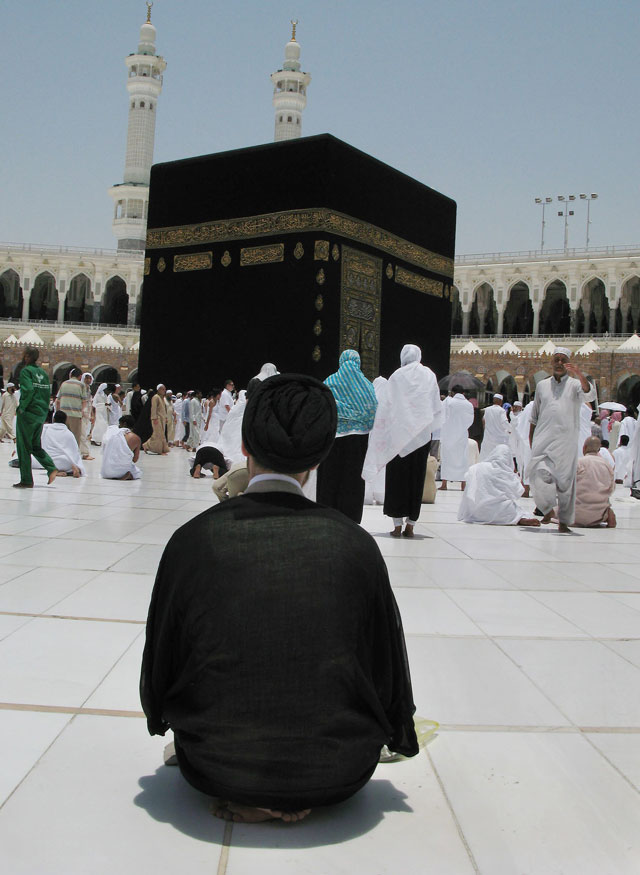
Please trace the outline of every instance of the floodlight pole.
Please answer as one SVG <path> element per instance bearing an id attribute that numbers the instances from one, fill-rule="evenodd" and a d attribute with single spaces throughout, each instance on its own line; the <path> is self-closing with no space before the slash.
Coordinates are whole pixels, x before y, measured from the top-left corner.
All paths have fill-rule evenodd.
<path id="1" fill-rule="evenodd" d="M 544 243 L 545 221 L 545 208 L 547 204 L 551 203 L 553 199 L 549 197 L 543 198 L 534 198 L 535 203 L 542 206 L 541 238 L 541 244 L 540 251 L 543 252 L 544 250 Z"/>
<path id="2" fill-rule="evenodd" d="M 589 194 L 591 195 L 584 194 L 580 194 L 580 200 L 586 200 L 587 204 L 587 211 L 586 234 L 586 250 L 588 251 L 589 247 L 590 237 L 590 205 L 591 201 L 597 199 L 598 194 L 594 193 Z"/>

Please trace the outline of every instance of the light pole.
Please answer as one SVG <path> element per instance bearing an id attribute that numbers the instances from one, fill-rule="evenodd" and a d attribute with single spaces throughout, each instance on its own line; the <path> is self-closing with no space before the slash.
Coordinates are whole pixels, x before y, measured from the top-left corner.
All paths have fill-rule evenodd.
<path id="1" fill-rule="evenodd" d="M 564 248 L 565 254 L 568 250 L 568 217 L 574 215 L 574 210 L 569 210 L 570 203 L 576 200 L 576 195 L 569 195 L 567 196 L 557 196 L 557 200 L 562 203 L 564 208 L 563 211 L 558 211 L 558 216 L 564 216 Z"/>
<path id="2" fill-rule="evenodd" d="M 597 199 L 599 195 L 596 193 L 591 193 L 590 195 L 584 194 L 580 194 L 579 196 L 581 200 L 586 200 L 587 204 L 587 212 L 586 235 L 586 250 L 588 251 L 589 247 L 590 231 L 590 205 L 591 201 Z"/>
<path id="3" fill-rule="evenodd" d="M 536 204 L 542 205 L 542 213 L 541 236 L 541 253 L 544 249 L 544 241 L 545 219 L 545 208 L 547 204 L 551 203 L 553 199 L 550 197 L 543 198 L 534 198 Z"/>

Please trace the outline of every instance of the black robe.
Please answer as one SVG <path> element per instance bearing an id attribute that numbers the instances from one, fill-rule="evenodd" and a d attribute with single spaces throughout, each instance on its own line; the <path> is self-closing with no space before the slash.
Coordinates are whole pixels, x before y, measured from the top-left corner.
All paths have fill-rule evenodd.
<path id="1" fill-rule="evenodd" d="M 179 764 L 186 779 L 200 791 L 243 804 L 291 810 L 335 803 L 351 796 L 371 778 L 383 744 L 410 757 L 418 752 L 412 716 L 415 711 L 401 621 L 383 560 L 372 537 L 341 514 L 267 482 L 258 485 L 270 491 L 251 491 L 203 512 L 177 531 L 167 545 L 159 567 L 149 612 L 141 679 L 141 697 L 150 733 L 163 735 L 169 727 L 174 731 Z"/>

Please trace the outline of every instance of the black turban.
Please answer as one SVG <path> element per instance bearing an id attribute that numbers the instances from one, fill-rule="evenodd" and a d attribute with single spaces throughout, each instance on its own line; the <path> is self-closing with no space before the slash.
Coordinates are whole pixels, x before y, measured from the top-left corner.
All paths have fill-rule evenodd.
<path id="1" fill-rule="evenodd" d="M 303 472 L 317 465 L 326 458 L 334 442 L 337 424 L 337 412 L 333 394 L 324 384 L 309 376 L 296 374 L 280 374 L 265 379 L 262 384 L 250 393 L 242 419 L 242 437 L 246 450 L 262 466 L 277 472 L 290 474 Z"/>

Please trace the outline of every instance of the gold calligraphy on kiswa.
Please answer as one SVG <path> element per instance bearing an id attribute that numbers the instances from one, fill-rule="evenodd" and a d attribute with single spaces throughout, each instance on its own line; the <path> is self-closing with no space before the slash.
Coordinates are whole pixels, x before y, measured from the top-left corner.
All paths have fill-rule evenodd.
<path id="1" fill-rule="evenodd" d="M 284 243 L 278 243 L 268 245 L 242 248 L 240 251 L 240 266 L 250 266 L 261 265 L 284 261 Z"/>
<path id="2" fill-rule="evenodd" d="M 206 251 L 192 254 L 178 255 L 174 256 L 173 267 L 173 272 L 183 272 L 207 269 L 211 269 L 213 262 L 213 255 L 211 251 Z"/>
<path id="3" fill-rule="evenodd" d="M 382 259 L 344 245 L 342 251 L 341 276 L 340 342 L 340 352 L 351 347 L 360 353 L 362 371 L 370 380 L 379 374 L 379 359 L 381 312 Z"/>
<path id="4" fill-rule="evenodd" d="M 414 273 L 398 266 L 397 265 L 395 275 L 395 282 L 418 291 L 431 295 L 443 298 L 443 283 Z"/>

